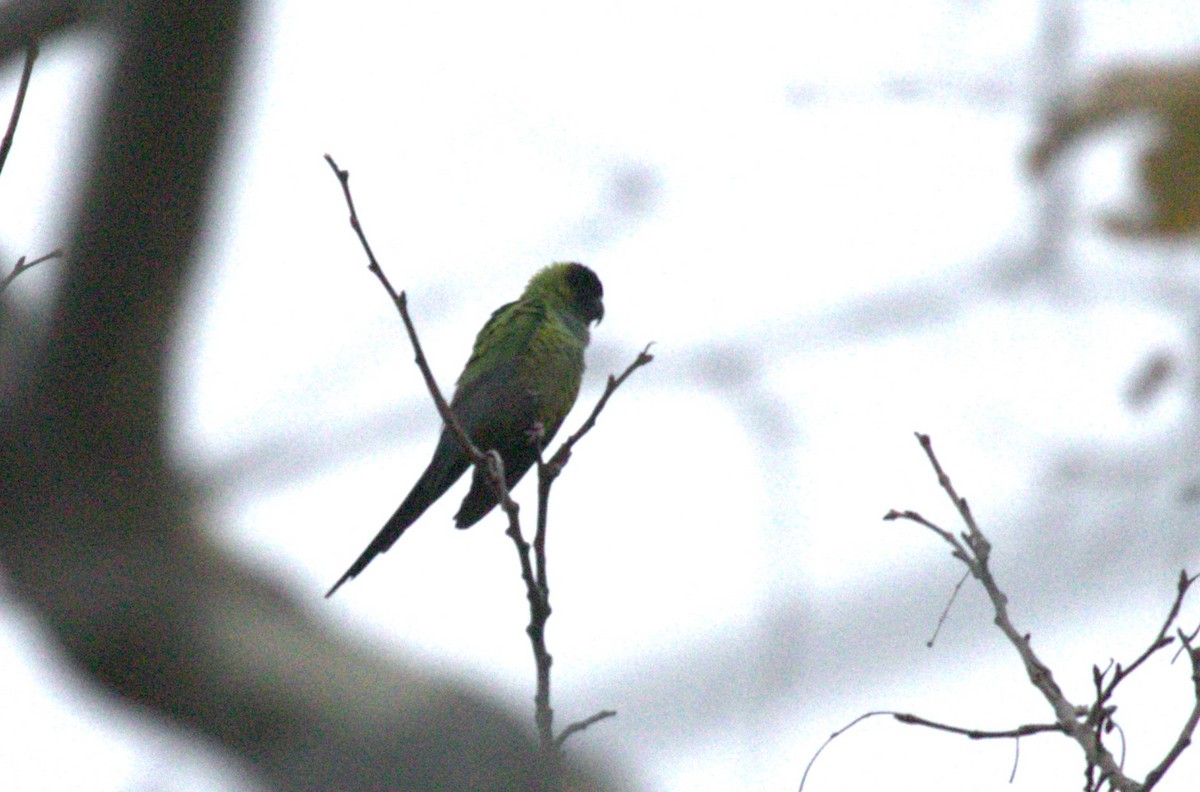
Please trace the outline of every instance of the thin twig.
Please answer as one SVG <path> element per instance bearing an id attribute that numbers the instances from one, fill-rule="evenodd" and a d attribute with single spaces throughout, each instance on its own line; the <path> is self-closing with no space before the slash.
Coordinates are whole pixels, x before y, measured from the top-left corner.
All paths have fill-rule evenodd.
<path id="1" fill-rule="evenodd" d="M 26 49 L 23 67 L 14 103 L 6 131 L 0 142 L 0 172 L 2 172 L 15 139 L 16 132 L 31 78 L 33 67 L 40 51 L 38 43 L 31 43 Z M 23 272 L 43 262 L 61 257 L 61 250 L 56 250 L 27 263 L 23 256 L 17 261 L 11 273 L 0 282 L 0 293 L 4 292 L 15 278 Z"/>
<path id="2" fill-rule="evenodd" d="M 50 260 L 61 258 L 63 254 L 60 248 L 26 263 L 25 256 L 20 257 L 14 266 L 13 271 L 0 282 L 0 293 L 4 292 L 15 278 L 21 274 L 37 265 Z"/>
<path id="3" fill-rule="evenodd" d="M 810 771 L 826 747 L 836 739 L 863 721 L 873 717 L 891 715 L 895 714 L 887 711 L 871 711 L 858 716 L 846 725 L 830 734 L 810 759 L 803 773 L 799 787 L 797 792 L 803 792 Z"/>
<path id="4" fill-rule="evenodd" d="M 612 395 L 635 370 L 652 362 L 654 358 L 649 352 L 653 341 L 642 350 L 631 364 L 618 376 L 609 375 L 603 394 L 581 427 L 564 442 L 546 464 L 551 479 L 555 478 L 568 461 L 574 446 L 593 428 L 599 415 Z"/>
<path id="5" fill-rule="evenodd" d="M 1114 673 L 1098 698 L 1098 702 L 1102 703 L 1108 700 L 1119 683 L 1133 672 L 1155 653 L 1175 642 L 1175 638 L 1167 634 L 1178 617 L 1185 597 L 1191 585 L 1195 582 L 1196 578 L 1188 576 L 1185 569 L 1180 575 L 1177 585 L 1177 592 L 1170 610 L 1156 637 L 1147 648 L 1134 662 L 1127 666 L 1116 664 Z"/>
<path id="6" fill-rule="evenodd" d="M 926 643 L 927 648 L 932 648 L 939 634 L 947 619 L 951 609 L 967 579 L 970 577 L 970 571 L 966 570 L 956 585 L 938 621 L 933 634 Z"/>
<path id="7" fill-rule="evenodd" d="M 340 184 L 349 212 L 349 222 L 369 260 L 368 268 L 381 283 L 400 313 L 415 354 L 415 360 L 441 418 L 452 430 L 460 445 L 475 464 L 490 470 L 488 456 L 475 446 L 444 397 L 429 366 L 407 308 L 406 292 L 397 292 L 380 266 L 370 245 L 358 216 L 349 184 L 350 172 L 340 168 L 330 154 L 324 156 Z M 492 482 L 502 491 L 501 506 L 513 505 L 501 478 Z"/>
<path id="8" fill-rule="evenodd" d="M 652 361 L 648 345 L 619 376 L 609 376 L 604 392 L 581 427 L 562 444 L 548 462 L 543 462 L 540 447 L 538 455 L 538 516 L 533 545 L 537 574 L 532 571 L 528 558 L 529 546 L 518 534 L 512 536 L 522 556 L 522 574 L 527 586 L 531 620 L 527 630 L 533 647 L 537 670 L 538 688 L 535 696 L 536 720 L 543 747 L 553 746 L 559 748 L 569 733 L 580 730 L 569 727 L 556 739 L 553 735 L 553 711 L 550 705 L 550 667 L 553 660 L 545 648 L 544 637 L 545 626 L 551 613 L 545 545 L 547 531 L 549 494 L 553 483 L 569 461 L 573 446 L 589 432 L 612 395 L 634 371 Z M 607 717 L 615 716 L 616 712 L 603 711 L 600 717 L 595 716 L 587 721 L 585 726 Z"/>
<path id="9" fill-rule="evenodd" d="M 1014 756 L 1013 763 L 1008 781 L 1009 785 L 1014 782 L 1019 764 L 1020 754 L 1020 736 L 1014 738 Z"/>
<path id="10" fill-rule="evenodd" d="M 23 68 L 14 104 L 6 132 L 0 143 L 0 171 L 2 171 L 15 137 L 16 130 L 23 107 L 34 64 L 39 54 L 39 46 L 35 43 L 31 43 L 26 51 Z"/>
<path id="11" fill-rule="evenodd" d="M 569 737 L 576 733 L 584 730 L 598 722 L 616 716 L 617 712 L 613 710 L 602 710 L 587 718 L 570 724 L 554 739 L 557 746 L 561 747 Z"/>
<path id="12" fill-rule="evenodd" d="M 886 521 L 907 520 L 922 525 L 935 533 L 954 548 L 953 556 L 969 565 L 970 556 L 966 548 L 955 535 L 923 517 L 917 512 L 910 510 L 900 511 L 893 509 L 886 513 L 882 519 Z"/>
<path id="13" fill-rule="evenodd" d="M 546 623 L 551 613 L 545 545 L 548 521 L 547 512 L 551 487 L 570 459 L 572 447 L 591 429 L 613 393 L 623 384 L 634 371 L 652 361 L 648 345 L 619 376 L 609 376 L 605 390 L 582 426 L 562 444 L 548 462 L 543 461 L 540 447 L 538 454 L 538 507 L 537 526 L 532 547 L 535 561 L 531 564 L 529 557 L 530 546 L 520 534 L 519 527 L 510 522 L 509 534 L 517 545 L 530 606 L 530 623 L 527 629 L 534 653 L 537 672 L 537 691 L 535 695 L 535 718 L 543 748 L 560 748 L 567 734 L 580 730 L 569 727 L 555 739 L 553 732 L 553 711 L 550 705 L 550 669 L 553 661 L 545 646 L 544 635 Z M 617 713 L 613 713 L 587 720 L 586 725 Z"/>
<path id="14" fill-rule="evenodd" d="M 1164 776 L 1178 758 L 1190 745 L 1197 727 L 1200 723 L 1200 650 L 1194 647 L 1189 636 L 1178 630 L 1177 636 L 1186 648 L 1192 669 L 1193 694 L 1195 703 L 1177 738 L 1162 761 L 1147 774 L 1143 787 L 1144 792 L 1149 792 Z"/>
<path id="15" fill-rule="evenodd" d="M 1012 739 L 1037 734 L 1052 732 L 1065 732 L 1061 724 L 1026 724 L 1006 730 L 983 730 L 959 727 L 934 721 L 910 713 L 888 713 L 901 723 L 920 726 L 962 735 L 974 740 L 1001 739 Z"/>
<path id="16" fill-rule="evenodd" d="M 804 772 L 798 792 L 803 792 L 808 774 L 822 752 L 832 741 L 864 720 L 878 716 L 889 716 L 902 723 L 909 725 L 915 725 L 965 736 L 973 740 L 1000 739 L 1018 739 L 1023 736 L 1045 733 L 1064 731 L 1060 724 L 1028 724 L 1005 730 L 984 730 L 959 727 L 934 721 L 913 714 L 884 710 L 886 711 L 870 711 L 859 716 L 842 728 L 832 733 L 811 758 Z"/>
<path id="17" fill-rule="evenodd" d="M 603 393 L 588 417 L 577 431 L 562 443 L 549 462 L 544 462 L 540 446 L 537 459 L 538 475 L 538 521 L 533 545 L 537 559 L 537 582 L 548 594 L 548 582 L 545 561 L 545 545 L 549 492 L 554 482 L 569 461 L 574 445 L 593 428 L 599 415 L 612 395 L 635 370 L 651 362 L 654 358 L 649 353 L 652 341 L 619 376 L 609 376 Z"/>

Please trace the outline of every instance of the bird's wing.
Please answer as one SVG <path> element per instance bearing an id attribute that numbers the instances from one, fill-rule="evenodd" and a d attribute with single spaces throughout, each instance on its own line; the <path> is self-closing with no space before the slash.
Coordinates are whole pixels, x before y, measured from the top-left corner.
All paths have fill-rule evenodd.
<path id="1" fill-rule="evenodd" d="M 529 468 L 537 456 L 527 432 L 538 420 L 539 398 L 529 385 L 529 371 L 537 363 L 529 359 L 534 340 L 547 319 L 546 309 L 538 302 L 518 301 L 503 306 L 496 311 L 478 334 L 471 357 L 459 379 L 452 405 L 461 423 L 476 445 L 483 451 L 497 450 L 504 461 L 508 482 L 512 486 Z M 476 522 L 495 505 L 496 499 L 486 476 L 476 471 L 470 491 L 456 519 L 458 527 L 467 527 Z"/>
<path id="2" fill-rule="evenodd" d="M 514 301 L 497 309 L 477 335 L 472 354 L 459 378 L 451 405 L 464 429 L 476 444 L 484 450 L 497 449 L 507 462 L 511 452 L 501 441 L 514 425 L 531 425 L 534 419 L 526 417 L 535 407 L 526 390 L 518 386 L 520 354 L 535 333 L 544 311 Z M 403 532 L 458 479 L 470 463 L 449 428 L 444 428 L 429 466 L 397 510 L 355 562 L 325 596 L 330 597 L 342 584 L 358 575 L 376 556 L 390 548 Z"/>
<path id="3" fill-rule="evenodd" d="M 513 488 L 538 459 L 532 428 L 540 427 L 543 446 L 552 439 L 576 399 L 583 368 L 583 344 L 562 321 L 561 317 L 537 304 L 529 307 L 518 305 L 497 313 L 480 334 L 476 354 L 460 382 L 454 405 L 477 446 L 483 450 L 497 449 L 504 461 L 508 487 Z M 455 519 L 457 527 L 466 528 L 478 521 L 497 504 L 493 488 L 484 471 L 474 471 L 472 485 Z"/>
<path id="4" fill-rule="evenodd" d="M 517 301 L 502 306 L 495 311 L 477 335 L 471 355 L 458 379 L 451 405 L 464 428 L 476 443 L 483 446 L 515 423 L 521 422 L 528 407 L 528 390 L 522 387 L 522 380 L 527 379 L 528 355 L 533 340 L 547 315 L 544 307 L 536 303 Z"/>

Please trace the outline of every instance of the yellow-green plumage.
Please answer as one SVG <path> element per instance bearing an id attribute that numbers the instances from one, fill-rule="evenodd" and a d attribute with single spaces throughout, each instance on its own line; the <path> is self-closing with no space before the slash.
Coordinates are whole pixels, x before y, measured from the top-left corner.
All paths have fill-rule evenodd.
<path id="1" fill-rule="evenodd" d="M 589 340 L 589 324 L 603 318 L 602 285 L 592 270 L 578 263 L 555 263 L 534 274 L 520 298 L 497 309 L 476 337 L 472 354 L 458 380 L 451 406 L 464 429 L 480 450 L 497 450 L 504 461 L 508 486 L 513 488 L 537 459 L 536 437 L 540 433 L 543 446 L 553 438 L 577 398 L 583 370 L 583 354 Z M 462 476 L 471 463 L 451 431 L 445 426 L 429 466 L 399 508 L 357 560 L 329 591 L 327 597 L 365 568 L 375 556 L 387 550 L 416 519 Z M 454 519 L 459 529 L 474 525 L 496 505 L 496 497 L 485 473 L 475 470 L 470 489 Z"/>

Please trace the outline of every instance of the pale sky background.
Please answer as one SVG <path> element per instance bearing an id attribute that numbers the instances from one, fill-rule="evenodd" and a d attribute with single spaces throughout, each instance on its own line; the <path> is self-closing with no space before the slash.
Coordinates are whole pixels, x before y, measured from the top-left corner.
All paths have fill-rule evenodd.
<path id="1" fill-rule="evenodd" d="M 1006 290 L 996 285 L 1031 257 L 1042 195 L 1021 169 L 1044 79 L 1045 2 L 812 2 L 808 3 L 447 3 L 399 8 L 367 2 L 267 4 L 260 14 L 198 279 L 178 339 L 175 437 L 179 463 L 205 485 L 221 536 L 336 622 L 469 677 L 525 712 L 534 692 L 524 593 L 500 516 L 460 533 L 451 524 L 463 483 L 330 602 L 320 598 L 375 533 L 425 466 L 439 427 L 396 315 L 362 258 L 324 152 L 349 169 L 362 220 L 387 273 L 409 293 L 411 309 L 442 386 L 449 389 L 483 320 L 546 262 L 585 261 L 605 282 L 607 318 L 595 331 L 581 405 L 591 408 L 608 373 L 620 370 L 651 340 L 656 358 L 618 393 L 554 490 L 550 536 L 555 704 L 560 725 L 609 707 L 620 715 L 572 739 L 571 750 L 612 758 L 648 790 L 792 790 L 825 736 L 868 709 L 897 709 L 983 729 L 1051 719 L 969 581 L 933 651 L 923 647 L 961 571 L 928 532 L 879 520 L 889 508 L 913 508 L 957 528 L 911 432 L 926 431 L 996 547 L 996 572 L 1014 600 L 1014 615 L 1078 702 L 1086 701 L 1092 664 L 1137 655 L 1159 627 L 1181 565 L 1200 572 L 1200 540 L 1166 545 L 1156 527 L 1196 517 L 1174 494 L 1194 468 L 1196 406 L 1179 381 L 1147 410 L 1130 410 L 1122 391 L 1151 351 L 1194 355 L 1188 329 L 1199 247 L 1113 243 L 1095 224 L 1096 212 L 1131 201 L 1128 169 L 1145 126 L 1121 126 L 1077 151 L 1065 165 L 1073 193 L 1061 273 Z M 0 788 L 22 790 L 254 789 L 222 756 L 129 716 L 64 665 L 32 615 L 0 591 Z M 827 748 L 809 779 L 809 790 L 1077 788 L 1083 761 L 1061 736 L 1024 739 L 1015 785 L 1008 785 L 1014 745 L 977 743 L 879 720 L 864 724 Z M 102 42 L 57 41 L 42 50 L 14 151 L 0 181 L 3 249 L 34 254 L 57 246 L 91 85 L 102 77 Z M 1194 56 L 1200 45 L 1191 2 L 1078 2 L 1069 13 L 1073 79 L 1125 58 Z M 1187 669 L 1160 658 L 1131 689 L 1125 725 L 1131 768 L 1158 760 L 1189 701 Z M 1193 748 L 1160 790 L 1200 787 L 1200 759 Z M 1119 575 L 1085 576 L 1090 560 L 1117 555 Z M 50 271 L 21 276 L 30 300 L 45 288 Z M 19 64 L 7 67 L 0 107 L 9 107 Z M 532 513 L 532 485 L 515 492 Z"/>

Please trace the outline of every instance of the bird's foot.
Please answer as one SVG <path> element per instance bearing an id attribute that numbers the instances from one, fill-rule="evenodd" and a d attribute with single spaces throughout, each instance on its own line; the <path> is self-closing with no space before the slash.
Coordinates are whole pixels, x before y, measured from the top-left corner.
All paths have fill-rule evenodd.
<path id="1" fill-rule="evenodd" d="M 525 434 L 530 444 L 533 445 L 540 450 L 543 447 L 546 433 L 544 424 L 540 421 L 535 421 L 530 428 L 526 430 Z"/>

